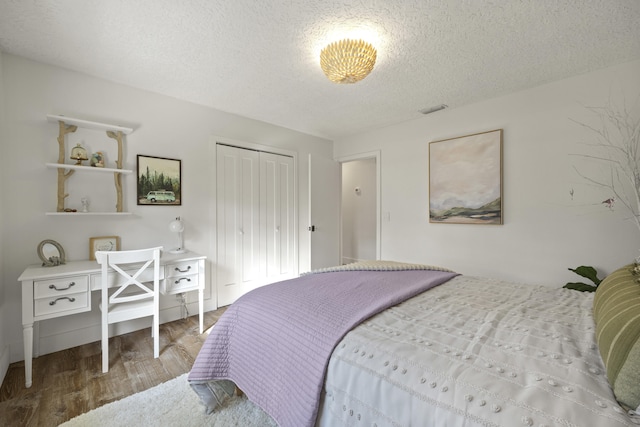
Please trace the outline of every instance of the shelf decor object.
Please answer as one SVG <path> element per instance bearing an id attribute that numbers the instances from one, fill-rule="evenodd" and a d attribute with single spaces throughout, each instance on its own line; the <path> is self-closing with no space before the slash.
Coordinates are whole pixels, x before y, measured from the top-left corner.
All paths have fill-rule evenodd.
<path id="1" fill-rule="evenodd" d="M 104 153 L 99 151 L 100 152 L 93 153 L 91 157 L 90 166 L 95 167 L 104 167 L 104 163 L 105 161 L 104 156 L 105 158 Z"/>
<path id="2" fill-rule="evenodd" d="M 65 253 L 63 247 L 59 243 L 53 240 L 47 239 L 41 242 L 38 246 L 37 251 L 39 257 L 42 261 L 42 266 L 45 267 L 64 265 L 66 262 Z"/>
<path id="3" fill-rule="evenodd" d="M 89 260 L 95 260 L 95 251 L 120 251 L 120 236 L 100 236 L 98 237 L 91 237 L 89 240 Z"/>
<path id="4" fill-rule="evenodd" d="M 83 148 L 79 142 L 74 148 L 72 148 L 70 157 L 72 160 L 76 160 L 75 166 L 76 165 L 82 165 L 82 161 L 88 160 L 87 153 L 86 149 Z"/>
<path id="5" fill-rule="evenodd" d="M 89 213 L 69 213 L 65 206 L 65 200 L 69 195 L 66 191 L 66 182 L 76 170 L 89 171 L 113 172 L 114 176 L 114 181 L 116 192 L 116 214 L 128 214 L 123 211 L 121 174 L 132 173 L 132 170 L 123 170 L 123 143 L 124 135 L 131 133 L 134 129 L 119 126 L 95 122 L 58 115 L 47 115 L 47 120 L 51 122 L 57 122 L 59 126 L 59 132 L 57 140 L 59 145 L 58 163 L 47 163 L 46 166 L 57 169 L 57 205 L 55 213 L 46 213 L 50 215 L 68 215 L 87 214 Z M 117 144 L 117 153 L 116 168 L 88 167 L 81 164 L 82 160 L 88 160 L 86 151 L 79 143 L 71 150 L 71 158 L 77 161 L 75 165 L 65 164 L 65 142 L 67 134 L 75 132 L 78 127 L 96 130 L 105 131 L 107 136 L 115 140 Z M 114 214 L 114 212 L 94 212 L 91 214 Z"/>
<path id="6" fill-rule="evenodd" d="M 367 77 L 374 67 L 377 56 L 377 51 L 372 45 L 362 40 L 357 40 L 345 39 L 330 44 L 323 49 L 320 54 L 320 64 L 323 71 L 329 80 L 341 84 L 348 84 L 355 83 Z"/>

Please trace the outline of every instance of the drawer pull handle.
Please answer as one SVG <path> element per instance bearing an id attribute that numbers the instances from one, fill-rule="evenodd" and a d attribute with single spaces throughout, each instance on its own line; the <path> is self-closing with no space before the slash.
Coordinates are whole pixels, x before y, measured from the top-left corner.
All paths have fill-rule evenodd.
<path id="1" fill-rule="evenodd" d="M 192 279 L 183 277 L 181 278 L 180 278 L 174 282 L 174 284 L 178 284 L 183 280 L 187 280 L 189 283 L 191 280 Z"/>
<path id="2" fill-rule="evenodd" d="M 70 301 L 70 302 L 74 302 L 75 300 L 75 298 L 71 297 L 60 297 L 54 300 L 55 301 L 50 301 L 49 304 L 50 305 L 52 306 L 56 304 L 58 300 L 61 300 L 66 299 Z"/>
<path id="3" fill-rule="evenodd" d="M 191 266 L 188 266 L 185 270 L 181 270 L 179 267 L 175 267 L 175 271 L 177 271 L 181 273 L 184 273 L 188 272 L 191 268 Z"/>
<path id="4" fill-rule="evenodd" d="M 54 289 L 57 291 L 62 291 L 70 289 L 71 287 L 75 285 L 75 282 L 70 282 L 69 286 L 65 288 L 57 288 L 54 284 L 50 284 L 49 287 L 49 289 Z"/>

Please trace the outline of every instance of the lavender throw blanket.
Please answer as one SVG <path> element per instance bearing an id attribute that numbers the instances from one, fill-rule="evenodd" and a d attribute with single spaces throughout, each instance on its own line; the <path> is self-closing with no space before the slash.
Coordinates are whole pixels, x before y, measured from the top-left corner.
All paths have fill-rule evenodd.
<path id="1" fill-rule="evenodd" d="M 246 294 L 231 305 L 215 325 L 200 352 L 188 377 L 193 388 L 210 407 L 211 399 L 203 396 L 203 392 L 212 390 L 211 380 L 231 380 L 256 404 L 265 410 L 282 427 L 314 426 L 328 361 L 336 344 L 352 328 L 373 315 L 452 278 L 456 273 L 441 271 L 413 270 L 409 271 L 352 271 L 312 274 L 262 287 Z"/>

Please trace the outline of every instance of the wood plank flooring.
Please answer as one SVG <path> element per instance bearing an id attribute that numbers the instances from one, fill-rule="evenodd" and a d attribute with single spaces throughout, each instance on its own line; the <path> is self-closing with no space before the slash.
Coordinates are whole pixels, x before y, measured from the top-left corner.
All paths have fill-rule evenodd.
<path id="1" fill-rule="evenodd" d="M 189 371 L 207 335 L 206 331 L 215 323 L 227 307 L 204 314 L 205 334 L 198 334 L 198 315 L 160 325 L 160 358 L 153 359 L 153 341 L 150 335 L 150 328 L 110 338 L 110 370 L 103 375 L 101 365 L 100 341 L 38 357 L 33 360 L 33 384 L 29 389 L 24 386 L 24 362 L 11 363 L 0 390 L 0 425 L 10 427 L 54 427 L 76 416 L 108 403 L 147 389 L 176 377 Z"/>

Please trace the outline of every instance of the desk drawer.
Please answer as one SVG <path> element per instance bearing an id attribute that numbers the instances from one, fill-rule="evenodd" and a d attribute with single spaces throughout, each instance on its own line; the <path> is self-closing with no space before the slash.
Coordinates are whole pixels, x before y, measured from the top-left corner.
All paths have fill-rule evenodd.
<path id="1" fill-rule="evenodd" d="M 88 275 L 83 275 L 81 276 L 72 276 L 52 279 L 48 280 L 34 281 L 34 299 L 60 296 L 84 292 L 86 293 L 88 289 Z"/>
<path id="2" fill-rule="evenodd" d="M 170 264 L 166 265 L 165 269 L 166 273 L 166 278 L 180 277 L 193 275 L 199 273 L 198 266 L 198 260 L 191 261 L 187 261 Z"/>
<path id="3" fill-rule="evenodd" d="M 192 274 L 178 277 L 173 277 L 165 279 L 162 283 L 161 293 L 165 294 L 173 294 L 195 290 L 197 290 L 199 285 L 199 274 Z"/>
<path id="4" fill-rule="evenodd" d="M 34 316 L 40 316 L 56 314 L 61 316 L 67 314 L 90 310 L 90 306 L 88 292 L 81 292 L 57 296 L 53 296 L 34 300 Z"/>

